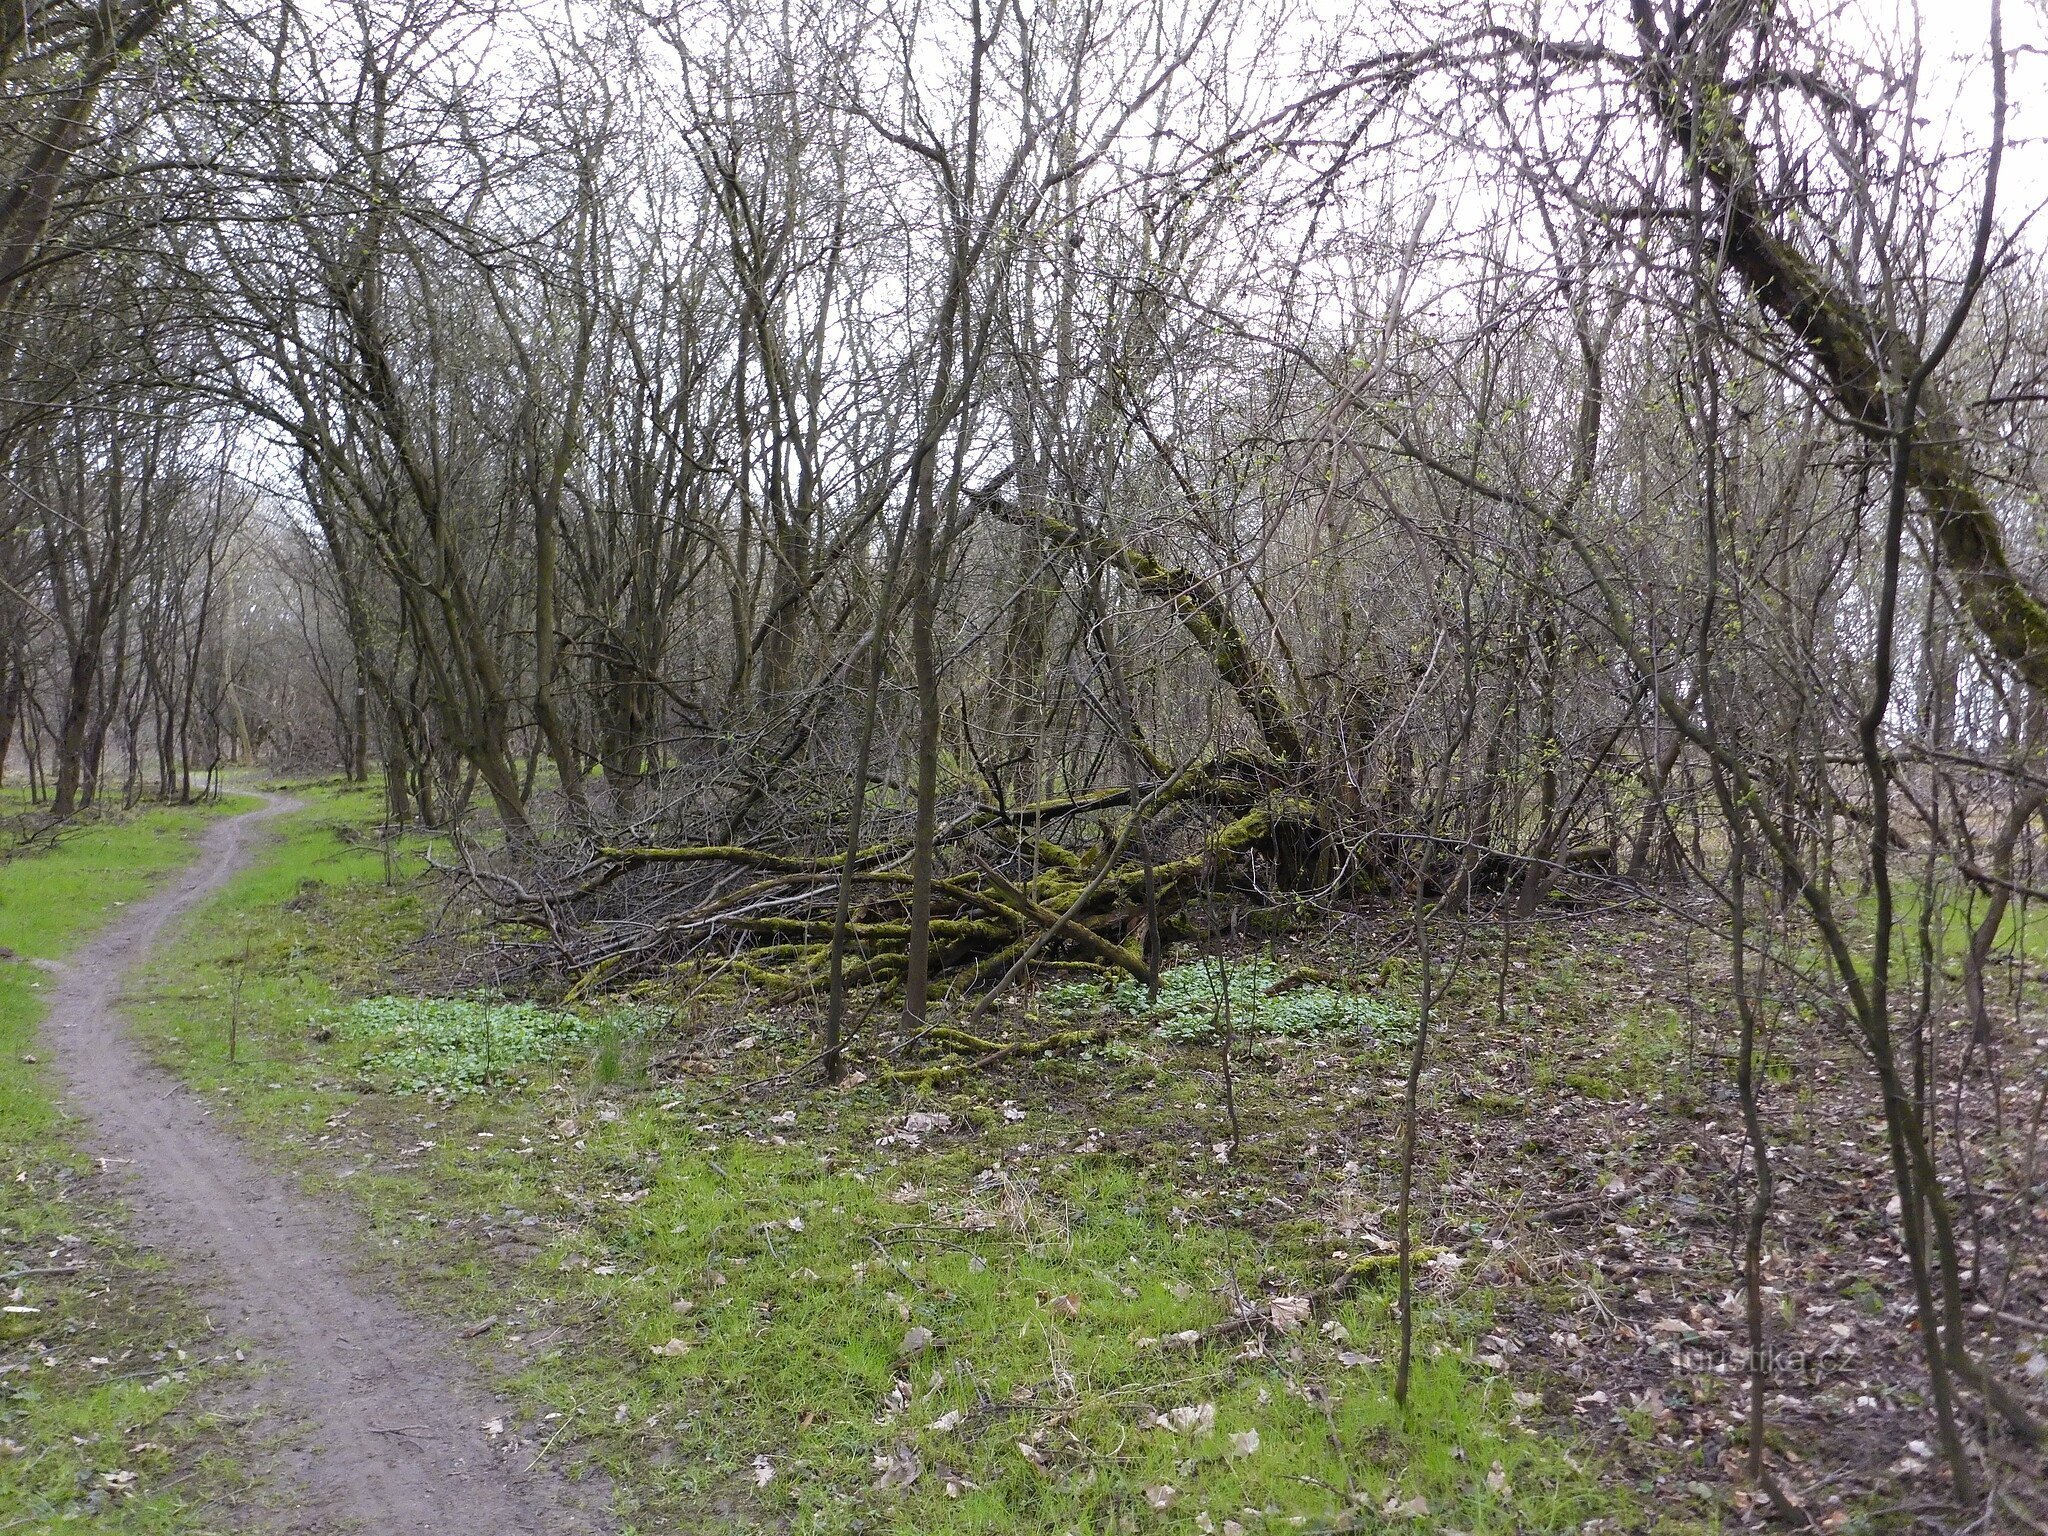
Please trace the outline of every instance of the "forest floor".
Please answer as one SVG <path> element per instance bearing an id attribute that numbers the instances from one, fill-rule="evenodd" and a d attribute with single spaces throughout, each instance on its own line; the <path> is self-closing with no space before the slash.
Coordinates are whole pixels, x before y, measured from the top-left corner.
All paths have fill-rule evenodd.
<path id="1" fill-rule="evenodd" d="M 1415 1379 L 1405 1414 L 1390 1397 L 1395 1314 L 1384 1263 L 1330 1306 L 1298 1303 L 1390 1247 L 1400 1101 L 1417 970 L 1402 935 L 1360 918 L 1176 971 L 1162 1008 L 1069 986 L 1020 997 L 992 1033 L 1108 1021 L 1115 1034 L 1099 1049 L 924 1083 L 889 1081 L 878 1057 L 839 1090 L 813 1080 L 804 1013 L 729 994 L 650 994 L 569 1014 L 491 1000 L 471 914 L 420 873 L 419 846 L 380 846 L 371 795 L 314 786 L 253 864 L 176 931 L 136 992 L 133 1027 L 157 1060 L 225 1111 L 254 1155 L 360 1235 L 351 1283 L 396 1298 L 515 1407 L 437 1427 L 513 1464 L 604 1480 L 621 1531 L 1712 1531 L 1761 1521 L 1740 1480 L 1744 1340 L 1734 1295 L 1744 1148 L 1711 1006 L 1726 961 L 1711 938 L 1648 908 L 1474 927 L 1436 1013 L 1417 1171 L 1421 1290 Z M 25 1277 L 0 1350 L 0 1530 L 86 1513 L 117 1532 L 263 1526 L 280 1508 L 243 1497 L 270 1421 L 245 1422 L 231 1357 L 178 1293 L 143 1290 L 109 1194 L 74 1178 L 61 1206 L 8 1208 L 0 1251 L 6 1269 L 75 1262 L 52 1234 L 98 1223 L 74 1274 Z M 1770 1074 L 1782 1206 L 1774 1224 L 1772 1454 L 1778 1472 L 1824 1530 L 1909 1529 L 1940 1506 L 1879 1137 L 1863 1073 L 1811 1020 L 1787 1018 Z M 1987 1200 L 2012 1184 L 2048 1041 L 2012 1040 L 1996 1106 L 1983 1077 L 1957 1108 Z M 0 1065 L 6 1172 L 43 1191 L 67 1156 L 46 1089 L 14 1037 Z M 2012 1377 L 2036 1382 L 2048 1290 L 2037 1258 L 1976 1303 Z M 73 1444 L 43 1405 L 104 1391 L 124 1348 L 174 1385 L 93 1413 L 104 1431 Z M 1263 1000 L 1266 979 L 1308 964 L 1361 983 L 1316 1007 L 1302 994 Z M 1207 1015 L 1226 976 L 1237 1026 L 1228 1084 Z M 174 1337 L 213 1374 L 164 1371 Z M 0 941 L 17 944 L 18 916 L 0 894 Z M 1209 1333 L 1255 1307 L 1263 1326 Z M 71 859 L 79 843 L 0 870 Z M 2000 1462 L 2015 1497 L 2039 1497 Z"/>

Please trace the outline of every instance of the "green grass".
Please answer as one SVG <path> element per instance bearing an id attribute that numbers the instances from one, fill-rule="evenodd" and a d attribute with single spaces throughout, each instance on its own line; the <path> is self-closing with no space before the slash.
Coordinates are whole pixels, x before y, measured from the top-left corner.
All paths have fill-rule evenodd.
<path id="1" fill-rule="evenodd" d="M 1255 1219 L 1238 1168 L 1212 1155 L 1216 1110 L 1169 1063 L 1130 1044 L 1030 1072 L 1031 1107 L 992 1103 L 1014 1083 L 910 1099 L 872 1085 L 832 1093 L 804 1083 L 753 1098 L 741 1081 L 796 1062 L 807 1048 L 794 1026 L 731 996 L 700 1011 L 680 1040 L 614 1026 L 560 1040 L 480 1093 L 470 1072 L 379 1072 L 372 1057 L 397 1039 L 333 1027 L 365 1005 L 373 1021 L 433 1016 L 401 986 L 421 931 L 446 901 L 407 846 L 389 887 L 382 850 L 358 828 L 377 813 L 375 794 L 327 785 L 284 823 L 276 850 L 188 926 L 139 1021 L 168 1063 L 234 1108 L 255 1137 L 298 1158 L 309 1182 L 356 1203 L 382 1261 L 409 1296 L 452 1321 L 487 1323 L 472 1348 L 509 1381 L 554 1461 L 607 1471 L 628 1530 L 997 1533 L 1389 1528 L 1508 1532 L 1650 1527 L 1633 1489 L 1535 1422 L 1533 1386 L 1480 1363 L 1492 1299 L 1448 1268 L 1425 1276 L 1416 1382 L 1405 1414 L 1390 1399 L 1390 1304 L 1374 1285 L 1260 1351 L 1175 1343 L 1248 1303 L 1304 1295 L 1358 1257 L 1313 1223 Z M 1214 1427 L 1181 1434 L 1158 1421 L 1208 1404 Z M 473 1064 L 482 1014 L 465 1014 L 453 1055 Z M 658 1049 L 685 1058 L 651 1082 L 645 1058 Z M 239 1060 L 227 1061 L 228 1011 L 239 1014 Z"/>
<path id="2" fill-rule="evenodd" d="M 0 1271 L 77 1266 L 77 1273 L 24 1277 L 0 1284 L 9 1311 L 0 1321 L 0 1529 L 38 1531 L 89 1527 L 109 1533 L 172 1533 L 205 1528 L 195 1488 L 231 1489 L 241 1476 L 214 1426 L 192 1412 L 192 1392 L 208 1368 L 205 1324 L 123 1240 L 107 1196 L 90 1183 L 91 1162 L 74 1145 L 53 1101 L 53 1084 L 37 1058 L 35 1028 L 51 978 L 26 960 L 56 960 L 190 856 L 190 838 L 215 811 L 192 807 L 155 809 L 89 823 L 50 849 L 0 861 L 0 941 L 22 958 L 0 969 Z"/>
<path id="3" fill-rule="evenodd" d="M 1126 1169 L 1082 1159 L 1043 1175 L 976 1172 L 961 1151 L 905 1160 L 916 1182 L 822 1169 L 810 1148 L 739 1145 L 652 1176 L 632 1219 L 581 1233 L 565 1245 L 615 1273 L 600 1285 L 608 1311 L 640 1344 L 647 1362 L 613 1378 L 631 1420 L 681 1414 L 713 1456 L 687 1479 L 703 1495 L 723 1495 L 763 1459 L 776 1478 L 751 1496 L 762 1516 L 785 1507 L 805 1530 L 1110 1531 L 1153 1519 L 1142 1490 L 1172 1488 L 1180 1522 L 1206 1509 L 1218 1522 L 1252 1509 L 1322 1521 L 1423 1496 L 1435 1515 L 1468 1530 L 1573 1529 L 1602 1503 L 1587 1479 L 1565 1470 L 1554 1447 L 1518 1429 L 1511 1388 L 1450 1351 L 1424 1353 L 1407 1417 L 1392 1404 L 1384 1358 L 1390 1335 L 1384 1298 L 1371 1294 L 1246 1360 L 1237 1345 L 1193 1349 L 1171 1341 L 1220 1320 L 1219 1291 L 1262 1298 L 1260 1279 L 1294 1256 L 1176 1220 L 1164 1193 Z M 636 1119 L 608 1137 L 614 1155 L 658 1156 L 672 1140 L 657 1123 Z M 877 1495 L 878 1467 L 923 1467 L 910 1489 Z M 1158 1422 L 1194 1408 L 1206 1425 L 1180 1434 Z M 1505 1500 L 1484 1479 L 1494 1465 L 1524 1496 Z"/>

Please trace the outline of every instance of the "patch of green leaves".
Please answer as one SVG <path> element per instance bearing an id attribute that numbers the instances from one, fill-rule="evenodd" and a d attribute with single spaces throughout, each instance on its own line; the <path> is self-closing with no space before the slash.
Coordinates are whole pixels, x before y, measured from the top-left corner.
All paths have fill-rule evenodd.
<path id="1" fill-rule="evenodd" d="M 1232 963 L 1203 959 L 1166 968 L 1156 1000 L 1136 981 L 1126 979 L 1108 991 L 1082 982 L 1049 989 L 1044 1004 L 1058 1013 L 1081 1014 L 1103 1005 L 1124 1016 L 1152 1022 L 1158 1038 L 1181 1043 L 1204 1043 L 1218 1038 L 1223 1009 L 1227 1004 L 1236 1034 L 1301 1039 L 1362 1035 L 1379 1040 L 1399 1040 L 1413 1030 L 1408 1009 L 1380 998 L 1319 983 L 1293 986 L 1268 995 L 1288 974 L 1268 960 L 1256 958 Z"/>
<path id="2" fill-rule="evenodd" d="M 586 1053 L 642 1034 L 659 1020 L 658 1012 L 642 1009 L 571 1010 L 504 1000 L 385 996 L 360 1000 L 334 1012 L 324 1022 L 337 1039 L 364 1047 L 359 1067 L 389 1092 L 473 1092 L 499 1082 L 518 1067 Z"/>

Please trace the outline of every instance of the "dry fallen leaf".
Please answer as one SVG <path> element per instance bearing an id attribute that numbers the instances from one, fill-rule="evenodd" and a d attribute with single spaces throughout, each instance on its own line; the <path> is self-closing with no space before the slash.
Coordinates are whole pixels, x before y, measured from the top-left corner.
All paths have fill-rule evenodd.
<path id="1" fill-rule="evenodd" d="M 1177 1490 L 1171 1485 L 1162 1484 L 1148 1487 L 1143 1492 L 1149 1507 L 1155 1511 L 1165 1511 L 1173 1505 L 1178 1497 Z"/>
<path id="2" fill-rule="evenodd" d="M 1297 1331 L 1308 1322 L 1311 1311 L 1311 1302 L 1307 1297 L 1283 1296 L 1274 1298 L 1270 1304 L 1269 1312 L 1273 1326 L 1279 1333 L 1288 1334 Z"/>
<path id="3" fill-rule="evenodd" d="M 757 1455 L 752 1462 L 751 1475 L 758 1488 L 766 1488 L 776 1475 L 775 1469 L 770 1460 L 764 1455 Z"/>
<path id="4" fill-rule="evenodd" d="M 1496 1459 L 1486 1475 L 1485 1481 L 1489 1491 L 1498 1496 L 1507 1497 L 1511 1492 L 1511 1486 L 1502 1463 Z"/>
<path id="5" fill-rule="evenodd" d="M 901 1443 L 887 1456 L 876 1455 L 873 1462 L 881 1475 L 873 1487 L 878 1491 L 901 1491 L 914 1485 L 923 1473 L 923 1465 L 912 1447 Z"/>
<path id="6" fill-rule="evenodd" d="M 1216 1411 L 1213 1401 L 1198 1404 L 1177 1407 L 1157 1416 L 1155 1424 L 1176 1434 L 1187 1435 L 1204 1434 L 1214 1430 Z"/>
<path id="7" fill-rule="evenodd" d="M 1229 1454 L 1232 1458 L 1249 1456 L 1256 1453 L 1260 1447 L 1260 1438 L 1259 1433 L 1255 1428 L 1231 1434 Z"/>
<path id="8" fill-rule="evenodd" d="M 672 1337 L 663 1344 L 650 1347 L 654 1356 L 674 1358 L 684 1356 L 690 1353 L 693 1346 L 684 1339 Z"/>

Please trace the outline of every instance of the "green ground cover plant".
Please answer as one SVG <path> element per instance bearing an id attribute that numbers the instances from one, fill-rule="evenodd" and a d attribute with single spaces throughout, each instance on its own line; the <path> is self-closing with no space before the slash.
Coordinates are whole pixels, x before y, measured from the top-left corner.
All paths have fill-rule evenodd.
<path id="1" fill-rule="evenodd" d="M 523 1068 L 571 1057 L 585 1058 L 602 1047 L 638 1039 L 664 1017 L 655 1010 L 626 1008 L 572 1010 L 485 997 L 450 998 L 386 996 L 360 999 L 334 1011 L 323 1024 L 337 1040 L 360 1047 L 359 1066 L 389 1092 L 481 1091 Z"/>
<path id="2" fill-rule="evenodd" d="M 1404 1006 L 1368 992 L 1341 987 L 1320 979 L 1302 979 L 1267 957 L 1237 960 L 1197 959 L 1164 968 L 1156 999 L 1141 982 L 1126 977 L 1108 989 L 1075 982 L 1047 990 L 1045 1006 L 1062 1013 L 1077 1014 L 1099 1007 L 1150 1025 L 1160 1039 L 1188 1043 L 1216 1040 L 1226 1007 L 1235 1029 L 1246 1035 L 1307 1039 L 1348 1034 L 1394 1045 L 1413 1034 L 1412 1013 Z"/>

